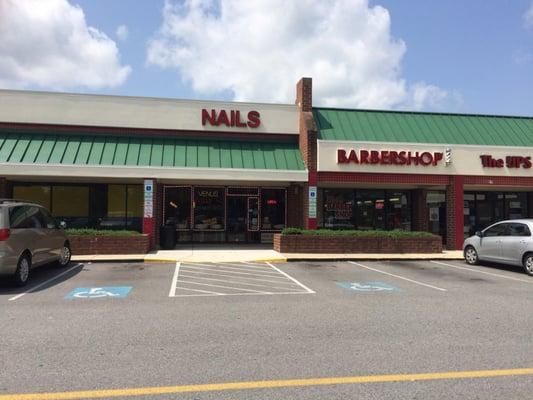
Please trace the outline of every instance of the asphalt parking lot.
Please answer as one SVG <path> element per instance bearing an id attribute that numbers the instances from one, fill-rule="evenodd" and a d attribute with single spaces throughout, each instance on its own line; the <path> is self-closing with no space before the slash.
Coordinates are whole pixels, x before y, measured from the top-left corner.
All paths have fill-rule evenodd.
<path id="1" fill-rule="evenodd" d="M 24 398 L 15 394 L 57 392 L 70 399 L 64 392 L 87 391 L 87 397 L 95 398 L 98 390 L 112 390 L 116 392 L 100 392 L 102 398 L 212 399 L 313 398 L 405 399 L 480 398 L 529 398 L 533 385 L 533 347 L 529 339 L 533 326 L 533 279 L 513 267 L 469 266 L 459 261 L 360 261 L 342 262 L 171 264 L 115 263 L 71 264 L 66 270 L 44 268 L 36 270 L 31 282 L 24 290 L 0 283 L 0 400 Z M 227 384 L 231 382 L 245 382 L 239 391 Z"/>

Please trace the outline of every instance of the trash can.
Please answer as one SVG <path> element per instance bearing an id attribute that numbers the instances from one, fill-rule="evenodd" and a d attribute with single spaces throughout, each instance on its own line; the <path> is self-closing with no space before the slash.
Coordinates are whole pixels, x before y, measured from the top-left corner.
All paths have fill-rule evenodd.
<path id="1" fill-rule="evenodd" d="M 174 248 L 177 242 L 177 237 L 176 226 L 173 224 L 165 224 L 160 227 L 160 247 L 165 250 L 175 249 Z"/>

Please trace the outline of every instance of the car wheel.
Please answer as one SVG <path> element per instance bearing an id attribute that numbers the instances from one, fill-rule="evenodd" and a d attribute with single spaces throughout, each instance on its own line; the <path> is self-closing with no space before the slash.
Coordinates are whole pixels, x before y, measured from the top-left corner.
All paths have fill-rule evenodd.
<path id="1" fill-rule="evenodd" d="M 68 265 L 70 263 L 71 259 L 71 252 L 70 247 L 68 243 L 64 243 L 60 251 L 60 256 L 58 261 L 57 264 L 59 267 L 64 267 Z"/>
<path id="2" fill-rule="evenodd" d="M 18 286 L 22 286 L 26 285 L 29 279 L 30 272 L 31 268 L 31 262 L 30 258 L 28 254 L 23 254 L 20 258 L 17 264 L 17 268 L 14 277 L 14 283 Z"/>
<path id="3" fill-rule="evenodd" d="M 478 264 L 479 260 L 477 251 L 476 250 L 473 246 L 468 246 L 465 248 L 464 255 L 465 261 L 470 265 L 474 265 Z"/>
<path id="4" fill-rule="evenodd" d="M 531 276 L 533 276 L 533 254 L 526 254 L 523 259 L 523 266 L 526 273 L 527 274 Z"/>

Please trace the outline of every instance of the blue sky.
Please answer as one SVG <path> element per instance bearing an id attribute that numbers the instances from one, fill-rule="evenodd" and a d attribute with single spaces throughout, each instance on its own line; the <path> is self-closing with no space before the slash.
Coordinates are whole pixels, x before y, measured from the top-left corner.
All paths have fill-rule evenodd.
<path id="1" fill-rule="evenodd" d="M 0 87 L 8 88 L 200 99 L 281 102 L 293 102 L 295 81 L 302 75 L 314 77 L 315 104 L 356 108 L 385 108 L 533 116 L 533 14 L 529 20 L 526 13 L 533 7 L 533 0 L 490 1 L 358 0 L 307 0 L 302 7 L 281 1 L 256 0 L 249 2 L 226 0 L 222 6 L 214 0 L 205 0 L 189 5 L 180 1 L 148 0 L 36 0 L 44 10 L 35 24 L 36 7 L 20 10 L 16 0 L 0 0 L 0 5 L 7 5 L 9 21 L 3 25 L 0 17 L 0 56 L 13 61 L 0 66 Z M 49 45 L 54 55 L 48 61 L 22 53 L 21 49 L 36 47 L 44 53 Z M 76 36 L 76 46 L 69 46 L 73 32 L 90 31 L 94 28 L 107 37 L 94 39 L 95 34 Z M 127 37 L 120 39 L 116 32 L 119 25 L 127 26 Z M 64 62 L 56 62 L 62 57 L 71 64 L 63 70 Z M 76 4 L 83 10 L 83 17 L 76 13 Z M 65 15 L 54 20 L 54 15 Z"/>

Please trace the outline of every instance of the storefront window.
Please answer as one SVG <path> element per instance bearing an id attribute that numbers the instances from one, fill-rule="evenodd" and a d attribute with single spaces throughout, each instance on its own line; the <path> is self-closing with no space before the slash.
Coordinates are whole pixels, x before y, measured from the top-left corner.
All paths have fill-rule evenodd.
<path id="1" fill-rule="evenodd" d="M 57 219 L 64 220 L 69 228 L 83 228 L 88 226 L 89 220 L 89 186 L 52 186 L 52 202 L 51 215 Z"/>
<path id="2" fill-rule="evenodd" d="M 350 189 L 324 189 L 323 194 L 324 203 L 323 208 L 323 226 L 326 228 L 354 228 L 354 191 Z"/>
<path id="3" fill-rule="evenodd" d="M 396 229 L 399 230 L 411 230 L 411 211 L 409 197 L 409 192 L 402 192 L 398 191 L 396 192 L 386 192 L 386 202 L 387 208 L 386 212 L 387 220 L 387 229 L 392 230 Z"/>
<path id="4" fill-rule="evenodd" d="M 285 189 L 262 189 L 261 194 L 261 216 L 262 220 L 261 229 L 266 230 L 281 230 L 285 227 L 286 205 L 286 193 Z"/>
<path id="5" fill-rule="evenodd" d="M 224 189 L 222 188 L 198 187 L 194 189 L 194 230 L 223 230 L 225 222 L 225 202 Z"/>
<path id="6" fill-rule="evenodd" d="M 366 230 L 379 229 L 377 230 L 386 229 L 385 222 L 385 191 L 381 190 L 357 190 L 355 202 L 356 206 L 356 223 L 357 229 Z"/>
<path id="7" fill-rule="evenodd" d="M 27 186 L 17 185 L 13 187 L 13 198 L 31 201 L 39 204 L 50 210 L 51 202 L 51 186 L 43 186 L 37 185 Z"/>
<path id="8" fill-rule="evenodd" d="M 191 187 L 165 187 L 164 222 L 166 224 L 175 224 L 178 230 L 187 230 L 191 228 L 190 224 L 191 210 Z"/>

